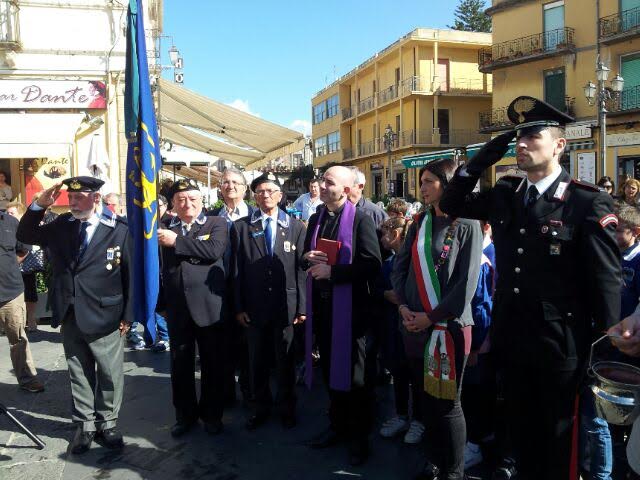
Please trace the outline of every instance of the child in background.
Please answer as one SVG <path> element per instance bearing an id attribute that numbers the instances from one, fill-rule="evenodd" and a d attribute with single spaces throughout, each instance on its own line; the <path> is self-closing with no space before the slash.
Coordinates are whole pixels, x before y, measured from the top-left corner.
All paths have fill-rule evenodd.
<path id="1" fill-rule="evenodd" d="M 464 384 L 462 399 L 462 404 L 467 425 L 467 442 L 465 448 L 465 470 L 484 461 L 481 446 L 493 440 L 494 436 L 494 421 L 496 390 L 495 374 L 488 360 L 489 343 L 488 334 L 491 322 L 491 312 L 496 278 L 495 265 L 495 249 L 491 237 L 491 226 L 486 222 L 481 222 L 484 238 L 480 272 L 476 291 L 472 301 L 472 307 L 473 319 L 471 351 L 467 362 L 467 369 L 463 380 Z"/>
<path id="2" fill-rule="evenodd" d="M 405 431 L 404 442 L 411 444 L 420 443 L 424 432 L 421 413 L 422 365 L 418 369 L 418 378 L 412 377 L 408 359 L 405 353 L 403 341 L 400 329 L 400 320 L 398 310 L 399 303 L 390 281 L 390 275 L 394 265 L 395 255 L 402 246 L 406 233 L 411 221 L 404 218 L 404 212 L 398 212 L 399 216 L 390 218 L 383 223 L 381 242 L 383 247 L 391 251 L 392 255 L 385 260 L 382 267 L 383 283 L 380 287 L 385 300 L 385 314 L 381 334 L 381 354 L 383 366 L 391 371 L 393 380 L 396 415 L 384 423 L 380 431 L 381 436 L 391 438 Z M 410 396 L 412 400 L 412 419 L 409 421 L 409 412 Z"/>
<path id="3" fill-rule="evenodd" d="M 635 207 L 627 206 L 621 208 L 618 212 L 619 223 L 616 232 L 616 238 L 621 251 L 622 258 L 621 262 L 623 279 L 623 283 L 621 295 L 621 319 L 625 318 L 633 313 L 637 307 L 640 294 L 640 243 L 637 242 L 640 235 L 640 210 Z"/>

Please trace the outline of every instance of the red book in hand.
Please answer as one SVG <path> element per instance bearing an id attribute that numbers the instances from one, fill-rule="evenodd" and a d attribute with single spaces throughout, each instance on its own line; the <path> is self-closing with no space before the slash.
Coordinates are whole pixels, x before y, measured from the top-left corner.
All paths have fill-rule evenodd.
<path id="1" fill-rule="evenodd" d="M 333 265 L 337 264 L 338 254 L 341 247 L 341 241 L 328 240 L 320 237 L 317 241 L 316 249 L 323 252 L 327 254 L 328 260 L 328 265 Z"/>

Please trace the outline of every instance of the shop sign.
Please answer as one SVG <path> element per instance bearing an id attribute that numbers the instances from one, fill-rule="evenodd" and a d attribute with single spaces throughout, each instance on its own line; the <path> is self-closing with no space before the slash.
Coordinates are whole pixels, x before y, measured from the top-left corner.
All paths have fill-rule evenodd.
<path id="1" fill-rule="evenodd" d="M 583 139 L 592 137 L 592 133 L 591 124 L 574 124 L 570 125 L 567 125 L 565 129 L 565 138 L 568 140 L 572 140 Z"/>
<path id="2" fill-rule="evenodd" d="M 614 146 L 619 146 L 636 145 L 640 144 L 640 132 L 631 132 L 629 133 L 615 134 L 611 134 L 607 135 L 607 146 L 613 147 Z"/>
<path id="3" fill-rule="evenodd" d="M 587 152 L 585 153 L 581 153 L 577 155 L 577 175 L 578 179 L 595 184 L 596 182 L 596 161 L 595 152 Z"/>
<path id="4" fill-rule="evenodd" d="M 106 84 L 101 81 L 59 81 L 37 80 L 0 80 L 0 109 L 106 109 Z"/>

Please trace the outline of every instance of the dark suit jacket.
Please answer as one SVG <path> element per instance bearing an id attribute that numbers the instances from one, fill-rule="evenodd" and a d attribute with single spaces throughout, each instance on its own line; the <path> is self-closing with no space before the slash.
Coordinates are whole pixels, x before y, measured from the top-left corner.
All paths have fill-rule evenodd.
<path id="1" fill-rule="evenodd" d="M 186 306 L 195 323 L 200 326 L 209 326 L 221 320 L 225 291 L 225 275 L 223 257 L 227 244 L 228 238 L 226 221 L 220 217 L 208 217 L 201 213 L 185 237 L 180 219 L 176 216 L 163 224 L 163 228 L 169 229 L 178 235 L 175 247 L 162 247 L 163 270 L 162 275 L 167 312 L 170 318 L 177 319 L 182 316 L 182 309 Z"/>
<path id="2" fill-rule="evenodd" d="M 17 238 L 25 243 L 38 245 L 48 249 L 49 257 L 53 272 L 53 283 L 50 297 L 52 309 L 52 326 L 56 327 L 62 322 L 70 305 L 74 306 L 76 322 L 82 332 L 88 334 L 105 334 L 116 330 L 122 320 L 133 322 L 133 298 L 131 258 L 131 241 L 125 218 L 115 216 L 107 209 L 103 209 L 98 225 L 84 254 L 78 263 L 76 259 L 79 246 L 80 221 L 74 219 L 70 213 L 62 214 L 50 223 L 40 225 L 46 210 L 37 211 L 29 209 L 21 219 L 17 233 Z M 113 260 L 108 259 L 108 249 L 118 249 L 121 255 L 119 264 L 115 261 L 118 253 L 113 254 Z"/>
<path id="3" fill-rule="evenodd" d="M 373 285 L 381 267 L 381 257 L 375 225 L 371 217 L 360 209 L 356 209 L 353 230 L 353 253 L 352 263 L 348 265 L 333 265 L 331 271 L 331 284 L 340 283 L 352 283 L 352 331 L 354 338 L 362 337 L 369 326 L 373 309 L 372 304 Z M 311 240 L 321 209 L 326 209 L 326 205 L 321 205 L 310 218 L 305 241 L 305 253 L 310 250 Z M 314 280 L 314 303 L 318 297 L 316 291 L 318 282 Z"/>
<path id="4" fill-rule="evenodd" d="M 306 274 L 302 267 L 302 258 L 304 247 L 305 228 L 301 221 L 291 217 L 279 209 L 277 227 L 274 232 L 275 236 L 274 254 L 271 258 L 267 253 L 261 218 L 262 214 L 260 210 L 256 210 L 252 215 L 236 221 L 231 231 L 235 261 L 235 275 L 233 286 L 235 305 L 235 313 L 246 312 L 254 326 L 262 326 L 274 320 L 281 321 L 273 316 L 282 315 L 286 309 L 285 325 L 292 323 L 296 315 L 305 313 L 305 288 Z"/>
<path id="5" fill-rule="evenodd" d="M 445 191 L 440 203 L 441 209 L 450 215 L 489 220 L 492 227 L 496 256 L 497 282 L 492 315 L 492 350 L 507 357 L 503 360 L 511 365 L 522 362 L 534 367 L 566 371 L 578 368 L 586 361 L 592 338 L 619 320 L 620 308 L 620 268 L 619 251 L 615 238 L 615 224 L 606 221 L 613 211 L 612 198 L 592 185 L 574 181 L 564 169 L 560 176 L 538 199 L 527 214 L 524 206 L 527 182 L 521 177 L 503 177 L 490 191 L 472 194 L 477 178 L 463 176 L 458 172 Z"/>

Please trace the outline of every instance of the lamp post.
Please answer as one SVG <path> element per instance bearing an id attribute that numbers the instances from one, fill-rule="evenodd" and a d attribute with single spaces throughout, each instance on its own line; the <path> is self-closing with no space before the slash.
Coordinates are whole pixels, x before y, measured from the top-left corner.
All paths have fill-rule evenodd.
<path id="1" fill-rule="evenodd" d="M 607 112 L 606 105 L 606 101 L 612 99 L 611 91 L 618 93 L 622 92 L 624 87 L 624 80 L 618 73 L 611 83 L 610 91 L 605 86 L 610 71 L 598 57 L 597 63 L 596 72 L 597 87 L 593 82 L 589 81 L 584 87 L 584 94 L 587 101 L 592 106 L 597 104 L 598 114 L 599 136 L 599 151 L 601 162 L 601 171 L 600 176 L 606 175 L 606 158 L 607 154 L 606 147 L 606 116 Z"/>
<path id="2" fill-rule="evenodd" d="M 388 166 L 387 191 L 388 196 L 395 194 L 395 182 L 393 178 L 393 165 L 392 161 L 391 152 L 394 140 L 396 133 L 392 129 L 389 123 L 385 129 L 384 137 L 384 144 L 386 148 L 388 156 Z"/>

